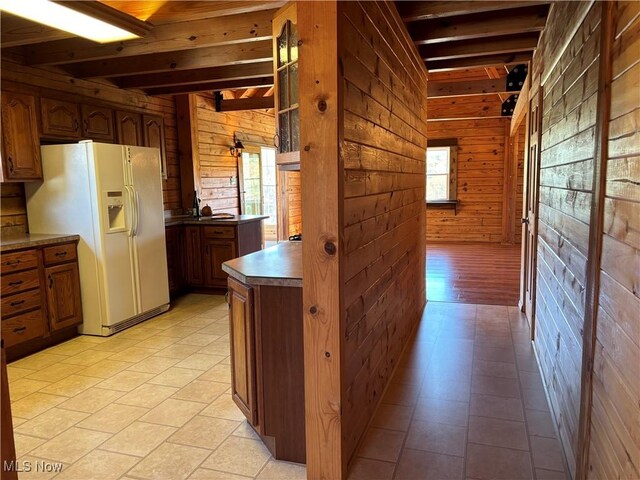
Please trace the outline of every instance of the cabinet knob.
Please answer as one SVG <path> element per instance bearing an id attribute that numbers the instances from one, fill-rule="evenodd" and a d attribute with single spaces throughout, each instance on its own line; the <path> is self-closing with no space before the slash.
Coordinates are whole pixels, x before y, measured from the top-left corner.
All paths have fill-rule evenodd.
<path id="1" fill-rule="evenodd" d="M 12 174 L 14 171 L 14 164 L 12 158 L 12 156 L 8 156 L 7 159 L 8 164 L 9 168 L 9 170 Z"/>
<path id="2" fill-rule="evenodd" d="M 49 275 L 48 278 L 49 285 L 48 286 L 50 290 L 53 286 L 53 279 L 51 275 Z"/>
<path id="3" fill-rule="evenodd" d="M 7 284 L 10 286 L 17 286 L 22 284 L 23 282 L 21 279 L 20 281 L 16 281 L 10 282 Z"/>
<path id="4" fill-rule="evenodd" d="M 62 252 L 58 252 L 54 255 L 57 257 L 62 257 L 66 256 L 68 252 L 64 251 Z"/>
<path id="5" fill-rule="evenodd" d="M 18 306 L 26 302 L 23 300 L 19 300 L 21 301 L 14 301 L 10 303 L 10 306 Z"/>
<path id="6" fill-rule="evenodd" d="M 74 121 L 74 131 L 78 131 L 79 129 L 79 122 L 76 118 Z"/>
<path id="7" fill-rule="evenodd" d="M 26 330 L 28 328 L 25 326 L 21 326 L 23 327 L 18 327 L 13 329 L 13 332 L 16 333 L 20 333 Z"/>

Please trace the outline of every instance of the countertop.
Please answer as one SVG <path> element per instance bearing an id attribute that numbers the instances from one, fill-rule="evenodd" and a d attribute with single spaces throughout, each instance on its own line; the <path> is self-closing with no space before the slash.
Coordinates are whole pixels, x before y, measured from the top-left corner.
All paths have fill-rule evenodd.
<path id="1" fill-rule="evenodd" d="M 302 242 L 283 242 L 272 247 L 222 263 L 222 269 L 232 277 L 244 284 L 255 285 L 302 287 Z"/>
<path id="2" fill-rule="evenodd" d="M 269 218 L 269 216 L 263 215 L 237 215 L 232 218 L 227 219 L 211 217 L 201 217 L 197 219 L 192 216 L 185 215 L 183 216 L 174 216 L 165 218 L 165 226 L 180 225 L 184 224 L 191 225 L 236 225 L 254 222 Z"/>
<path id="3" fill-rule="evenodd" d="M 23 234 L 21 235 L 3 236 L 0 240 L 0 252 L 7 252 L 20 249 L 37 247 L 39 246 L 66 243 L 74 241 L 79 241 L 79 235 L 42 234 Z"/>

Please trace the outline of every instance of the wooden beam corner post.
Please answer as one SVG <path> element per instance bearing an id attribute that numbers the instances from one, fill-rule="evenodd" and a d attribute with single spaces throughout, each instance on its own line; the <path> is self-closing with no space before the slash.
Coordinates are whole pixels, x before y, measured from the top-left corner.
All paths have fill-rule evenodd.
<path id="1" fill-rule="evenodd" d="M 181 196 L 183 210 L 191 208 L 193 204 L 193 192 L 200 189 L 199 134 L 198 125 L 196 96 L 192 94 L 186 94 L 175 97 L 177 128 L 178 158 L 180 170 Z"/>
<path id="2" fill-rule="evenodd" d="M 299 91 L 302 201 L 305 235 L 303 246 L 303 272 L 305 407 L 307 466 L 307 479 L 339 480 L 346 477 L 346 460 L 343 453 L 342 438 L 341 346 L 342 308 L 342 241 L 341 237 L 343 210 L 343 163 L 340 146 L 342 136 L 342 84 L 340 77 L 338 43 L 340 1 L 305 2 L 298 12 L 299 48 Z"/>

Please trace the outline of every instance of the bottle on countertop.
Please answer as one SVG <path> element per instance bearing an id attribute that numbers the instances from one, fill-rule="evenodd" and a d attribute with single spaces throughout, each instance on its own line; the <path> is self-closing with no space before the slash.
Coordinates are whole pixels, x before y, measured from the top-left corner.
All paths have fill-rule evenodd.
<path id="1" fill-rule="evenodd" d="M 196 219 L 200 217 L 200 209 L 199 207 L 200 201 L 198 197 L 197 190 L 194 190 L 193 210 L 193 215 Z"/>

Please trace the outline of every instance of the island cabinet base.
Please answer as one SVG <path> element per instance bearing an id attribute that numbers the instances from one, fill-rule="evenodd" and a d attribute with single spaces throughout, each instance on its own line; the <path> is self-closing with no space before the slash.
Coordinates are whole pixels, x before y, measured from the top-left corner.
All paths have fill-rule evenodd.
<path id="1" fill-rule="evenodd" d="M 246 285 L 230 277 L 228 281 L 229 292 L 232 377 L 232 394 L 235 402 L 276 459 L 302 463 L 306 462 L 305 423 L 302 287 L 267 285 Z"/>

